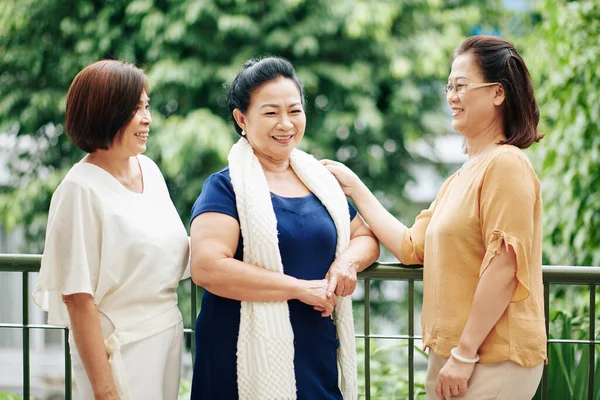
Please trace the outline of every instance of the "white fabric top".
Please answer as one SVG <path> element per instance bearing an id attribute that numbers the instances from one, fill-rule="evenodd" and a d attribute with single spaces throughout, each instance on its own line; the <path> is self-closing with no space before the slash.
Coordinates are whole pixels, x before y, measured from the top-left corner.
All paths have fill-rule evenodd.
<path id="1" fill-rule="evenodd" d="M 35 303 L 49 313 L 47 323 L 60 326 L 70 326 L 67 309 L 62 300 L 62 295 L 90 292 L 98 309 L 112 321 L 118 341 L 113 347 L 140 340 L 169 328 L 182 320 L 177 304 L 176 290 L 189 262 L 189 243 L 186 230 L 170 198 L 164 178 L 155 163 L 145 156 L 139 154 L 138 158 L 143 176 L 143 193 L 131 192 L 105 170 L 91 163 L 79 162 L 72 167 L 53 195 L 50 206 L 46 239 L 39 279 L 33 294 Z"/>

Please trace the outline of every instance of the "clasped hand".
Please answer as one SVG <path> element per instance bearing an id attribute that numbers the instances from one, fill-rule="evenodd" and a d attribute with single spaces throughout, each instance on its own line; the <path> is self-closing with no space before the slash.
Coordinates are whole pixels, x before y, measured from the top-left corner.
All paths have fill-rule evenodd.
<path id="1" fill-rule="evenodd" d="M 326 278 L 321 280 L 316 280 L 304 281 L 304 289 L 302 297 L 298 299 L 308 305 L 313 306 L 314 310 L 320 311 L 323 317 L 327 317 L 332 314 L 337 303 L 337 296 L 328 296 L 329 281 Z"/>
<path id="2" fill-rule="evenodd" d="M 324 280 L 317 280 L 305 281 L 306 288 L 305 295 L 300 300 L 306 304 L 312 305 L 314 309 L 320 312 L 323 317 L 329 317 L 333 312 L 338 300 L 338 296 L 347 296 L 353 293 L 356 287 L 357 277 L 357 271 L 353 260 L 336 259 L 331 266 Z"/>

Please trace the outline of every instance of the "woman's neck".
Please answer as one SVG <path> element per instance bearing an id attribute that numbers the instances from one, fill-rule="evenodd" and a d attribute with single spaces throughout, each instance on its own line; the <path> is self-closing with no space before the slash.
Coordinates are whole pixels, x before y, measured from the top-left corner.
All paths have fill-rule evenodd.
<path id="1" fill-rule="evenodd" d="M 466 137 L 467 154 L 469 158 L 475 158 L 487 153 L 496 148 L 499 142 L 507 140 L 504 134 L 502 128 L 492 126 L 478 134 L 472 137 Z"/>
<path id="2" fill-rule="evenodd" d="M 131 157 L 116 154 L 110 150 L 97 150 L 92 153 L 90 153 L 82 160 L 96 165 L 104 169 L 112 175 L 118 178 L 122 178 L 125 180 L 133 179 L 135 175 L 131 165 Z"/>
<path id="3" fill-rule="evenodd" d="M 259 154 L 255 151 L 255 155 L 256 155 L 265 173 L 270 173 L 274 174 L 285 173 L 290 167 L 290 158 L 283 159 L 279 160 L 275 160 L 266 156 Z"/>

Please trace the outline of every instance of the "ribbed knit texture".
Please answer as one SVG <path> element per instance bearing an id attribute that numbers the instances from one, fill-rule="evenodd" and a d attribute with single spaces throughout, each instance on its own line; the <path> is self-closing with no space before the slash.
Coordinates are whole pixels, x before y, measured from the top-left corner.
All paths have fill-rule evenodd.
<path id="1" fill-rule="evenodd" d="M 294 368 L 294 340 L 287 302 L 241 302 L 241 313 L 237 352 L 238 393 L 240 400 L 293 400 L 297 398 Z M 273 208 L 268 184 L 261 166 L 246 138 L 241 138 L 232 148 L 228 156 L 230 176 L 236 197 L 236 204 L 244 243 L 243 256 L 244 262 L 282 273 L 283 269 L 278 244 L 277 222 Z M 291 155 L 291 166 L 302 181 L 320 200 L 331 216 L 337 231 L 336 258 L 348 247 L 350 239 L 350 220 L 346 197 L 334 177 L 313 157 L 295 148 Z M 354 327 L 351 298 L 347 296 L 339 299 L 334 312 L 334 318 L 340 345 L 338 349 L 339 386 L 345 400 L 357 400 L 357 383 Z"/>

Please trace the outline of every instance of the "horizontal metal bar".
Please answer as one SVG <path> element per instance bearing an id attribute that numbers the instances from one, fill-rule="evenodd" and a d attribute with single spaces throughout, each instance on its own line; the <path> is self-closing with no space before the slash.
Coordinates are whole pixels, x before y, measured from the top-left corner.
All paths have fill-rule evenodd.
<path id="1" fill-rule="evenodd" d="M 60 330 L 65 330 L 68 328 L 63 327 L 45 324 L 34 324 L 26 325 L 15 323 L 0 323 L 0 329 L 4 328 L 11 329 L 22 329 L 26 328 L 31 329 L 39 329 Z M 183 333 L 194 333 L 194 330 L 189 328 L 185 328 Z"/>
<path id="2" fill-rule="evenodd" d="M 543 278 L 544 282 L 555 284 L 595 284 L 600 283 L 600 267 L 582 266 L 543 266 Z"/>
<path id="3" fill-rule="evenodd" d="M 17 254 L 0 254 L 0 272 L 38 272 L 40 267 L 41 261 L 41 255 Z"/>
<path id="4" fill-rule="evenodd" d="M 44 324 L 34 324 L 26 325 L 20 324 L 6 323 L 2 323 L 1 325 L 0 323 L 0 328 L 18 329 L 22 329 L 26 328 L 31 329 L 66 329 L 68 328 L 56 326 Z"/>
<path id="5" fill-rule="evenodd" d="M 369 334 L 370 335 L 362 334 L 355 334 L 356 339 L 357 338 L 361 338 L 380 339 L 403 340 L 414 339 L 422 339 L 422 337 L 421 336 L 399 335 L 391 335 Z"/>
<path id="6" fill-rule="evenodd" d="M 358 274 L 359 279 L 391 280 L 407 280 L 411 279 L 416 280 L 422 280 L 423 274 L 422 266 L 405 266 L 402 264 L 398 263 L 376 262 L 371 266 Z"/>
<path id="7" fill-rule="evenodd" d="M 582 266 L 543 266 L 543 273 L 544 282 L 556 284 L 562 283 L 569 284 L 596 284 L 600 283 L 600 267 Z M 359 279 L 398 280 L 422 280 L 422 267 L 418 265 L 412 266 L 406 266 L 400 263 L 394 262 L 378 262 L 359 274 Z M 0 254 L 0 272 L 36 272 L 39 270 L 42 255 L 15 254 Z"/>
<path id="8" fill-rule="evenodd" d="M 549 339 L 548 342 L 549 343 L 571 344 L 579 344 L 594 345 L 592 344 L 600 345 L 600 339 L 590 340 L 586 340 L 566 339 Z"/>

